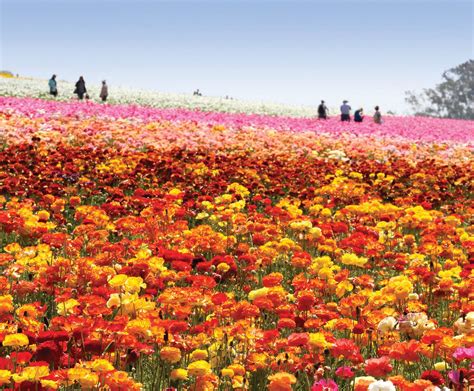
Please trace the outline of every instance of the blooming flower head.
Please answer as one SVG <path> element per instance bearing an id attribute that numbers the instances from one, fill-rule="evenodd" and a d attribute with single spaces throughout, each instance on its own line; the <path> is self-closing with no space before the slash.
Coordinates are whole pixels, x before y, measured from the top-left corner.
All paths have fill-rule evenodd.
<path id="1" fill-rule="evenodd" d="M 188 370 L 188 374 L 192 376 L 203 376 L 209 374 L 211 371 L 211 367 L 209 363 L 209 362 L 202 360 L 198 360 L 189 364 L 187 370 Z"/>
<path id="2" fill-rule="evenodd" d="M 186 369 L 180 368 L 176 368 L 178 369 L 173 369 L 170 374 L 170 378 L 174 380 L 187 380 L 188 378 L 188 372 Z"/>
<path id="3" fill-rule="evenodd" d="M 385 376 L 392 371 L 393 367 L 390 363 L 389 357 L 383 356 L 384 357 L 369 359 L 365 361 L 365 369 L 366 373 L 370 376 L 375 376 L 380 377 Z"/>
<path id="4" fill-rule="evenodd" d="M 377 380 L 369 385 L 368 387 L 368 391 L 396 391 L 394 384 L 390 381 Z"/>
<path id="5" fill-rule="evenodd" d="M 316 382 L 315 382 L 311 388 L 311 391 L 338 391 L 339 389 L 338 385 L 332 380 L 330 379 L 322 379 Z"/>
<path id="6" fill-rule="evenodd" d="M 208 358 L 208 354 L 206 350 L 200 349 L 196 349 L 191 353 L 190 358 L 191 361 L 204 360 L 205 360 Z"/>
<path id="7" fill-rule="evenodd" d="M 347 378 L 346 379 L 354 377 L 355 374 L 354 373 L 350 367 L 346 366 L 342 366 L 342 367 L 337 368 L 335 372 L 336 376 L 343 378 Z"/>
<path id="8" fill-rule="evenodd" d="M 267 377 L 270 381 L 268 388 L 269 391 L 292 391 L 292 384 L 296 384 L 296 377 L 290 373 L 284 372 L 279 372 Z"/>
<path id="9" fill-rule="evenodd" d="M 15 333 L 17 334 L 10 334 L 6 335 L 2 343 L 3 346 L 8 347 L 17 347 L 26 346 L 29 344 L 29 340 L 27 336 L 25 334 L 19 333 Z"/>
<path id="10" fill-rule="evenodd" d="M 179 348 L 167 346 L 163 347 L 160 351 L 160 358 L 164 360 L 165 361 L 172 363 L 176 363 L 180 361 L 181 359 L 181 352 Z"/>

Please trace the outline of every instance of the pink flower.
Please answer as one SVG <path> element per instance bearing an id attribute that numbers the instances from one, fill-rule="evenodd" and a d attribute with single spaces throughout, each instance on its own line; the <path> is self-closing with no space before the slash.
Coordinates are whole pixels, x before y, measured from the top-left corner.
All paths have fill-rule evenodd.
<path id="1" fill-rule="evenodd" d="M 338 391 L 339 389 L 337 384 L 331 379 L 322 379 L 312 385 L 311 391 Z"/>

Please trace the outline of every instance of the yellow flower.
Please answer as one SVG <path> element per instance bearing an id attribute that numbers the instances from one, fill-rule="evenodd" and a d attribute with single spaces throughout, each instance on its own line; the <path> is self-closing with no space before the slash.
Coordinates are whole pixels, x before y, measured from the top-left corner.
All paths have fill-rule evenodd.
<path id="1" fill-rule="evenodd" d="M 98 375 L 92 372 L 88 368 L 75 367 L 77 368 L 72 368 L 68 370 L 67 375 L 68 373 L 68 379 L 73 382 L 78 382 L 82 387 L 87 388 L 91 388 L 96 386 L 99 381 Z"/>
<path id="2" fill-rule="evenodd" d="M 123 274 L 117 274 L 119 275 L 115 275 L 112 279 L 111 278 L 108 282 L 111 287 L 116 288 L 122 287 L 125 283 L 128 277 L 127 275 Z"/>
<path id="3" fill-rule="evenodd" d="M 139 292 L 141 288 L 146 288 L 146 285 L 141 277 L 128 277 L 125 282 L 124 286 L 126 291 L 132 293 L 137 293 Z"/>
<path id="4" fill-rule="evenodd" d="M 327 342 L 323 333 L 317 332 L 319 333 L 310 333 L 309 336 L 309 345 L 314 349 L 318 349 L 323 350 L 331 346 L 332 345 L 328 342 Z"/>
<path id="5" fill-rule="evenodd" d="M 178 368 L 171 371 L 170 376 L 171 379 L 174 380 L 187 380 L 188 378 L 188 372 L 187 370 L 182 368 Z"/>
<path id="6" fill-rule="evenodd" d="M 28 367 L 24 368 L 20 374 L 14 374 L 12 377 L 16 383 L 20 383 L 26 381 L 35 382 L 40 380 L 40 378 L 44 377 L 49 375 L 49 366 L 35 366 L 33 367 Z"/>
<path id="7" fill-rule="evenodd" d="M 224 263 L 219 263 L 217 266 L 217 270 L 218 272 L 223 274 L 227 272 L 230 268 L 230 266 L 226 263 L 222 262 Z"/>
<path id="8" fill-rule="evenodd" d="M 97 372 L 109 372 L 114 370 L 115 369 L 113 365 L 107 360 L 103 359 L 97 359 L 92 362 L 91 361 L 90 367 L 91 369 Z"/>
<path id="9" fill-rule="evenodd" d="M 233 191 L 234 193 L 238 194 L 243 197 L 245 197 L 249 195 L 250 194 L 249 190 L 245 187 L 235 182 L 227 186 L 227 192 Z"/>
<path id="10" fill-rule="evenodd" d="M 160 358 L 171 363 L 176 363 L 180 361 L 181 359 L 181 352 L 179 348 L 172 347 L 166 346 L 168 347 L 163 347 L 160 352 Z"/>
<path id="11" fill-rule="evenodd" d="M 131 320 L 127 323 L 126 330 L 128 332 L 135 335 L 146 337 L 148 337 L 152 335 L 151 330 L 151 323 L 149 319 L 144 319 L 138 318 L 140 319 L 135 319 Z"/>
<path id="12" fill-rule="evenodd" d="M 40 379 L 41 386 L 44 388 L 49 389 L 57 390 L 59 387 L 59 381 L 49 380 Z"/>
<path id="13" fill-rule="evenodd" d="M 235 375 L 244 376 L 246 372 L 245 368 L 243 365 L 239 364 L 232 364 L 228 366 L 228 369 L 231 369 L 234 373 Z"/>
<path id="14" fill-rule="evenodd" d="M 336 294 L 340 299 L 347 291 L 351 292 L 353 289 L 353 285 L 347 280 L 343 280 L 337 284 L 336 290 Z"/>
<path id="15" fill-rule="evenodd" d="M 209 363 L 203 360 L 198 360 L 188 365 L 188 373 L 192 376 L 203 376 L 208 374 L 211 373 L 211 367 Z"/>
<path id="16" fill-rule="evenodd" d="M 434 369 L 440 372 L 442 372 L 448 370 L 449 368 L 448 364 L 445 361 L 441 361 L 434 364 Z"/>
<path id="17" fill-rule="evenodd" d="M 345 253 L 341 258 L 341 262 L 346 265 L 351 265 L 355 266 L 362 267 L 368 262 L 368 259 L 364 257 L 359 257 L 355 254 L 351 253 Z"/>
<path id="18" fill-rule="evenodd" d="M 67 316 L 73 314 L 74 310 L 75 307 L 80 305 L 80 304 L 77 300 L 73 299 L 69 299 L 69 300 L 57 304 L 57 311 L 60 316 Z"/>
<path id="19" fill-rule="evenodd" d="M 311 221 L 307 220 L 298 220 L 290 223 L 290 228 L 296 231 L 304 231 L 309 230 L 312 228 L 312 224 Z"/>
<path id="20" fill-rule="evenodd" d="M 12 374 L 11 373 L 9 370 L 0 370 L 0 385 L 2 385 L 6 384 L 10 382 L 10 378 Z"/>
<path id="21" fill-rule="evenodd" d="M 14 310 L 13 303 L 13 297 L 10 295 L 3 295 L 5 296 L 0 296 L 0 314 L 3 314 L 8 313 Z"/>
<path id="22" fill-rule="evenodd" d="M 310 238 L 315 239 L 317 239 L 321 237 L 322 235 L 322 230 L 318 227 L 312 227 L 309 231 L 308 233 Z"/>
<path id="23" fill-rule="evenodd" d="M 269 291 L 269 288 L 267 287 L 262 287 L 264 288 L 257 289 L 249 292 L 248 296 L 249 300 L 253 301 L 254 300 L 260 297 L 263 297 L 267 295 Z"/>
<path id="24" fill-rule="evenodd" d="M 199 349 L 195 349 L 191 354 L 190 359 L 191 361 L 204 360 L 208 358 L 208 354 L 206 350 Z"/>
<path id="25" fill-rule="evenodd" d="M 29 345 L 29 340 L 27 336 L 23 334 L 19 333 L 15 333 L 17 334 L 12 334 L 6 335 L 2 343 L 4 347 L 14 347 L 25 346 Z"/>
<path id="26" fill-rule="evenodd" d="M 110 296 L 109 301 L 108 299 L 106 306 L 109 308 L 119 307 L 121 304 L 121 300 L 120 295 L 116 293 L 112 293 Z"/>
<path id="27" fill-rule="evenodd" d="M 40 210 L 37 214 L 39 220 L 44 222 L 45 221 L 49 220 L 50 216 L 50 213 L 48 211 L 44 210 Z"/>
<path id="28" fill-rule="evenodd" d="M 232 378 L 234 375 L 234 371 L 232 369 L 228 368 L 223 368 L 225 369 L 222 369 L 221 373 L 222 377 L 228 377 Z"/>

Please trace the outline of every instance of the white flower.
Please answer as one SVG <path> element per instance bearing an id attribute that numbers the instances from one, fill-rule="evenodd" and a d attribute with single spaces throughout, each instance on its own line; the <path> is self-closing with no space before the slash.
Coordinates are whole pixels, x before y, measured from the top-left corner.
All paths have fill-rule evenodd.
<path id="1" fill-rule="evenodd" d="M 390 381 L 389 381 L 378 380 L 368 386 L 368 391 L 396 391 L 394 384 Z"/>
<path id="2" fill-rule="evenodd" d="M 378 325 L 378 333 L 380 334 L 384 334 L 395 329 L 397 325 L 397 321 L 394 317 L 390 316 L 381 320 Z"/>

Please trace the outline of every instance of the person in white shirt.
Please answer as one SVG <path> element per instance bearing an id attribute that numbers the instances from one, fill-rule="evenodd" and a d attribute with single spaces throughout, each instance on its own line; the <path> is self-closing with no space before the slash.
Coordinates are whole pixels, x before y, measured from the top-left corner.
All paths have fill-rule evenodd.
<path id="1" fill-rule="evenodd" d="M 347 104 L 349 102 L 346 100 L 344 100 L 343 103 L 340 108 L 341 112 L 341 121 L 350 121 L 350 116 L 351 106 Z"/>

